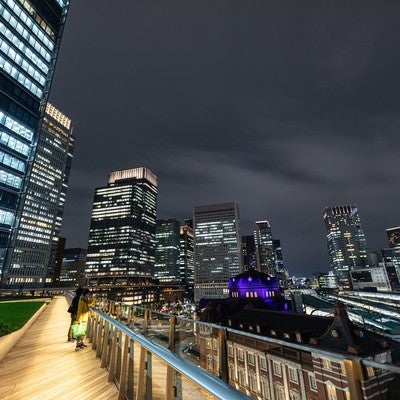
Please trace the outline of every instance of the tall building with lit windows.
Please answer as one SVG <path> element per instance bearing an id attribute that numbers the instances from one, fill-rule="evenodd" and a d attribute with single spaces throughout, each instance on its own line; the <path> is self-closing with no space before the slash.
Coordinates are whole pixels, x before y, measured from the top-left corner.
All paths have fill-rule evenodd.
<path id="1" fill-rule="evenodd" d="M 338 281 L 339 287 L 344 288 L 352 288 L 350 274 L 353 269 L 367 266 L 367 259 L 368 253 L 366 239 L 362 228 L 357 206 L 353 205 L 342 205 L 340 206 L 332 206 L 325 208 L 324 215 L 324 219 L 327 235 L 327 240 L 328 250 L 331 260 L 331 266 Z"/>
<path id="2" fill-rule="evenodd" d="M 6 250 L 12 249 L 14 244 L 10 237 L 16 238 L 15 232 L 18 228 L 26 190 L 27 178 L 31 171 L 37 145 L 39 128 L 45 109 L 69 4 L 69 0 L 0 0 L 0 270 L 2 277 L 2 286 L 6 286 L 8 281 L 5 262 Z M 24 286 L 22 281 L 19 285 Z"/>
<path id="3" fill-rule="evenodd" d="M 158 282 L 180 283 L 179 262 L 180 264 L 180 222 L 173 218 L 172 218 L 157 220 L 156 223 L 156 243 L 155 266 L 155 270 L 154 277 L 160 281 Z"/>
<path id="4" fill-rule="evenodd" d="M 149 169 L 142 167 L 116 171 L 108 173 L 108 185 L 95 190 L 88 244 L 88 250 L 85 271 L 90 286 L 128 286 L 151 279 L 154 273 L 156 241 L 157 178 Z"/>
<path id="5" fill-rule="evenodd" d="M 242 236 L 242 261 L 244 270 L 254 269 L 255 267 L 256 259 L 255 246 L 255 242 L 254 235 L 245 235 L 247 236 Z"/>
<path id="6" fill-rule="evenodd" d="M 400 228 L 398 225 L 397 227 L 393 227 L 389 228 L 386 229 L 386 233 L 388 238 L 389 243 L 389 247 L 392 251 L 392 259 L 395 266 L 400 270 Z"/>
<path id="7" fill-rule="evenodd" d="M 41 124 L 32 169 L 26 180 L 26 191 L 23 204 L 18 215 L 19 223 L 12 236 L 11 245 L 6 254 L 3 277 L 8 286 L 39 287 L 44 285 L 53 286 L 57 247 L 62 221 L 67 192 L 75 141 L 72 132 L 71 120 L 48 102 L 45 115 Z"/>
<path id="8" fill-rule="evenodd" d="M 275 268 L 275 253 L 273 243 L 271 227 L 269 221 L 263 220 L 265 221 L 256 221 L 254 229 L 254 235 L 256 250 L 256 269 L 261 272 L 274 276 L 276 275 Z"/>
<path id="9" fill-rule="evenodd" d="M 192 220 L 185 220 L 185 224 L 180 226 L 180 264 L 179 268 L 180 280 L 185 288 L 185 292 L 184 297 L 187 299 L 193 300 L 194 276 L 194 234 L 192 226 L 193 225 Z"/>
<path id="10" fill-rule="evenodd" d="M 201 298 L 221 298 L 228 297 L 229 293 L 227 287 L 230 278 L 237 275 L 243 271 L 242 263 L 241 240 L 239 225 L 239 210 L 237 202 L 233 203 L 227 203 L 194 207 L 195 256 L 195 266 L 194 299 L 197 303 Z"/>

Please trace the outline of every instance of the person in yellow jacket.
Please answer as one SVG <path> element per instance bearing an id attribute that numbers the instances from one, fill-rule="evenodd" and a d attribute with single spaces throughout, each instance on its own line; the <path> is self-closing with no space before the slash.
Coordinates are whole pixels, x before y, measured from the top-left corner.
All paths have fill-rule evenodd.
<path id="1" fill-rule="evenodd" d="M 88 325 L 87 324 L 89 317 L 90 312 L 89 307 L 95 303 L 96 299 L 93 295 L 93 297 L 90 296 L 90 290 L 87 288 L 83 288 L 81 296 L 79 300 L 77 313 L 76 316 L 76 323 Z M 78 350 L 88 346 L 84 344 L 83 339 L 84 336 L 77 338 L 76 348 L 74 350 Z"/>

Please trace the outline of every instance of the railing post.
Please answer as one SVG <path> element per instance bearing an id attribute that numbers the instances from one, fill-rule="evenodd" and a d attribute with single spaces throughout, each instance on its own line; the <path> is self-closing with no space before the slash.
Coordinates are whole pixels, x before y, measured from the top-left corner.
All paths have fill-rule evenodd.
<path id="1" fill-rule="evenodd" d="M 148 400 L 152 400 L 152 353 L 148 351 L 146 351 L 147 356 L 146 359 L 146 395 L 145 399 Z"/>
<path id="2" fill-rule="evenodd" d="M 128 308 L 127 319 L 127 324 L 129 327 L 132 319 L 133 311 L 133 307 L 131 304 Z"/>
<path id="3" fill-rule="evenodd" d="M 124 400 L 126 396 L 127 376 L 129 354 L 129 350 L 130 338 L 126 335 L 124 335 L 124 343 L 122 355 L 122 362 L 120 374 L 120 383 L 118 400 Z"/>
<path id="4" fill-rule="evenodd" d="M 150 311 L 147 309 L 146 308 L 144 312 L 143 327 L 143 334 L 145 335 L 147 332 L 149 323 L 150 315 Z"/>
<path id="5" fill-rule="evenodd" d="M 97 328 L 99 321 L 99 317 L 96 315 L 92 320 L 90 332 L 88 332 L 88 338 L 89 340 L 92 344 L 92 349 L 95 349 L 96 347 Z"/>
<path id="6" fill-rule="evenodd" d="M 168 365 L 167 367 L 166 390 L 166 400 L 175 400 L 176 391 L 175 380 L 176 376 L 175 371 L 172 367 Z M 175 335 L 176 317 L 171 317 L 169 320 L 169 344 L 168 349 L 175 352 Z"/>
<path id="7" fill-rule="evenodd" d="M 101 319 L 99 319 L 97 327 L 96 342 L 94 349 L 95 347 L 96 349 L 96 356 L 97 358 L 100 357 L 102 344 L 102 341 L 101 341 L 103 333 L 103 328 L 105 321 Z"/>
<path id="8" fill-rule="evenodd" d="M 120 381 L 121 377 L 120 377 L 122 358 L 123 347 L 122 349 L 123 341 L 122 332 L 120 331 L 118 331 L 117 350 L 116 358 L 115 375 L 117 379 L 117 381 Z"/>
<path id="9" fill-rule="evenodd" d="M 219 374 L 219 378 L 224 381 L 228 383 L 228 368 L 227 364 L 226 345 L 226 329 L 221 328 L 220 330 L 219 328 L 218 341 L 218 354 Z"/>
<path id="10" fill-rule="evenodd" d="M 112 345 L 111 352 L 109 367 L 109 372 L 108 381 L 112 381 L 114 380 L 115 370 L 115 363 L 117 348 L 117 338 L 118 334 L 117 329 L 114 329 L 112 341 L 111 347 Z"/>
<path id="11" fill-rule="evenodd" d="M 145 395 L 145 389 L 146 387 L 145 382 L 146 374 L 145 376 L 146 362 L 146 353 L 147 353 L 146 349 L 142 346 L 141 345 L 140 352 L 139 369 L 138 380 L 137 385 L 136 400 L 143 400 Z"/>
<path id="12" fill-rule="evenodd" d="M 134 400 L 134 377 L 135 369 L 134 371 L 135 365 L 134 359 L 135 351 L 135 343 L 130 337 L 129 339 L 129 353 L 128 370 L 128 374 L 127 391 L 126 396 L 128 400 Z"/>
<path id="13" fill-rule="evenodd" d="M 104 334 L 102 350 L 101 359 L 101 368 L 106 368 L 108 350 L 109 346 L 109 335 L 111 328 L 110 324 L 107 322 L 106 321 L 104 327 L 105 331 Z"/>
<path id="14" fill-rule="evenodd" d="M 109 315 L 113 316 L 114 314 L 115 305 L 115 301 L 113 300 L 111 301 L 110 302 L 110 310 Z"/>

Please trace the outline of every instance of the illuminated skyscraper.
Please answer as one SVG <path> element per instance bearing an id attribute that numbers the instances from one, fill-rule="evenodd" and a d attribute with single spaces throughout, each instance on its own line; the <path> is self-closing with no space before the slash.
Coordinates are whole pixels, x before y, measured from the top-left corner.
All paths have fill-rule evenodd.
<path id="1" fill-rule="evenodd" d="M 391 271 L 388 275 L 393 276 L 392 281 L 395 281 L 395 276 L 400 277 L 400 228 L 398 225 L 397 227 L 387 228 L 386 231 L 389 242 L 390 251 L 386 251 L 391 253 L 391 259 L 393 266 L 394 271 Z M 398 290 L 400 289 L 395 289 Z"/>
<path id="2" fill-rule="evenodd" d="M 192 220 L 186 220 L 184 225 L 180 226 L 180 265 L 179 269 L 180 273 L 180 282 L 184 285 L 185 289 L 185 298 L 193 300 L 194 280 L 194 234 L 192 226 L 193 225 Z"/>
<path id="3" fill-rule="evenodd" d="M 255 243 L 254 236 L 252 235 L 248 235 L 246 236 L 242 236 L 242 259 L 243 267 L 246 271 L 247 270 L 255 268 L 256 259 L 255 250 Z"/>
<path id="4" fill-rule="evenodd" d="M 68 249 L 64 249 L 62 260 L 62 265 L 60 273 L 60 286 L 74 287 L 78 285 L 83 286 L 85 282 L 84 281 L 84 274 L 85 264 L 87 253 L 87 249 L 77 248 L 72 248 Z"/>
<path id="5" fill-rule="evenodd" d="M 155 265 L 155 270 L 154 277 L 161 282 L 176 283 L 180 282 L 179 266 L 180 250 L 180 223 L 176 219 L 171 218 L 167 219 L 156 220 L 156 242 Z"/>
<path id="6" fill-rule="evenodd" d="M 331 266 L 338 280 L 339 287 L 346 288 L 351 288 L 350 271 L 355 268 L 367 266 L 367 257 L 368 253 L 366 239 L 362 229 L 357 207 L 354 205 L 344 205 L 342 206 L 335 206 L 327 207 L 324 212 L 324 221 L 326 226 L 328 250 L 331 260 Z"/>
<path id="7" fill-rule="evenodd" d="M 112 172 L 108 173 L 108 185 L 95 190 L 88 244 L 88 251 L 85 271 L 90 285 L 100 285 L 113 286 L 128 285 L 153 278 L 154 270 L 156 241 L 157 178 L 149 169 L 142 167 L 130 169 Z"/>
<path id="8" fill-rule="evenodd" d="M 18 228 L 26 190 L 27 178 L 32 168 L 32 162 L 35 158 L 35 154 L 40 122 L 44 115 L 47 100 L 69 3 L 69 0 L 0 0 L 0 271 L 3 276 L 2 286 L 7 285 L 8 274 L 3 265 L 7 248 L 13 250 L 13 243 L 10 239 L 11 232 Z M 24 285 L 23 281 L 17 285 Z"/>
<path id="9" fill-rule="evenodd" d="M 211 298 L 220 298 L 227 297 L 229 293 L 227 287 L 230 278 L 242 272 L 241 239 L 239 229 L 239 209 L 237 203 L 220 204 L 194 207 L 195 254 L 195 281 L 194 298 L 197 303 L 202 297 Z"/>
<path id="10" fill-rule="evenodd" d="M 268 221 L 258 221 L 255 223 L 254 234 L 256 249 L 256 269 L 260 271 L 269 275 L 275 276 L 275 253 L 274 249 L 272 236 L 271 227 Z"/>
<path id="11" fill-rule="evenodd" d="M 40 287 L 44 284 L 53 285 L 53 280 L 56 258 L 57 245 L 62 221 L 74 148 L 74 139 L 72 132 L 71 120 L 54 107 L 48 103 L 46 107 L 46 112 L 40 128 L 36 151 L 32 169 L 26 180 L 26 193 L 18 216 L 20 221 L 11 238 L 11 244 L 6 254 L 3 278 L 7 286 Z"/>
<path id="12" fill-rule="evenodd" d="M 388 228 L 387 227 L 386 232 L 389 242 L 389 246 L 392 250 L 392 256 L 393 262 L 400 271 L 400 227 L 391 227 L 393 228 Z"/>

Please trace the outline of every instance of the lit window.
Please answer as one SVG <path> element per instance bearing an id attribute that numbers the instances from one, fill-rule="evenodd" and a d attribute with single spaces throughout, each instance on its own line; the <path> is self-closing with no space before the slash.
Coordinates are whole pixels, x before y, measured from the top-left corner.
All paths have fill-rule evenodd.
<path id="1" fill-rule="evenodd" d="M 367 369 L 367 374 L 369 378 L 373 377 L 375 376 L 375 372 L 373 367 L 369 367 L 365 368 Z"/>

